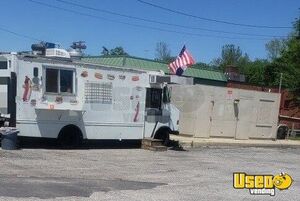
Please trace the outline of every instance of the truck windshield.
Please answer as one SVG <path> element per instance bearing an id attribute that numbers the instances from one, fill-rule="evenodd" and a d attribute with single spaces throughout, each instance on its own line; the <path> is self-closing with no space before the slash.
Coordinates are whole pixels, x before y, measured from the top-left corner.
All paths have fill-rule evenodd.
<path id="1" fill-rule="evenodd" d="M 162 93 L 162 89 L 152 88 L 147 88 L 146 97 L 146 108 L 152 108 L 161 109 Z"/>

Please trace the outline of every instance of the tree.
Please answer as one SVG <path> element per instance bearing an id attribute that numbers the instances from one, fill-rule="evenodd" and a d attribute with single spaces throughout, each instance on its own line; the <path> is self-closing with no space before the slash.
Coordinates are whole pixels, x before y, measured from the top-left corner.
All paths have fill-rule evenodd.
<path id="1" fill-rule="evenodd" d="M 220 58 L 214 58 L 210 63 L 211 66 L 217 66 L 219 69 L 222 63 L 222 59 Z"/>
<path id="2" fill-rule="evenodd" d="M 237 67 L 240 73 L 245 75 L 247 82 L 248 82 L 255 85 L 259 85 L 261 86 L 265 84 L 265 80 L 264 76 L 265 66 L 270 63 L 266 60 L 260 59 L 256 59 L 255 61 L 251 61 L 247 53 L 243 54 L 243 53 L 239 46 L 236 47 L 235 45 L 231 44 L 227 44 L 222 47 L 222 50 L 221 57 L 217 58 L 212 61 L 211 65 L 215 65 L 220 67 L 218 68 L 224 70 L 226 66 L 233 66 Z"/>
<path id="3" fill-rule="evenodd" d="M 270 41 L 269 41 L 265 46 L 268 55 L 268 59 L 272 61 L 280 57 L 282 53 L 286 48 L 286 43 L 287 41 L 283 39 L 274 39 Z"/>
<path id="4" fill-rule="evenodd" d="M 193 67 L 191 68 L 203 69 L 204 68 L 209 69 L 212 67 L 210 65 L 202 62 L 198 62 L 190 67 Z"/>
<path id="5" fill-rule="evenodd" d="M 246 54 L 243 55 L 243 53 L 238 45 L 237 48 L 235 45 L 231 44 L 227 44 L 222 47 L 221 57 L 213 60 L 211 65 L 215 65 L 219 66 L 220 69 L 224 70 L 226 66 L 230 65 L 235 66 L 241 69 L 243 66 L 247 64 L 250 60 L 248 55 Z"/>
<path id="6" fill-rule="evenodd" d="M 176 57 L 172 57 L 171 54 L 171 50 L 169 48 L 168 44 L 164 42 L 158 42 L 157 44 L 156 42 L 155 55 L 155 60 L 162 61 L 168 63 L 176 59 L 174 58 Z"/>
<path id="7" fill-rule="evenodd" d="M 282 85 L 284 87 L 294 90 L 300 89 L 300 39 L 298 39 L 296 34 L 295 34 L 300 27 L 300 18 L 294 24 L 294 29 L 292 33 L 286 41 L 286 44 L 279 57 L 273 60 L 271 64 L 266 67 L 265 75 L 267 84 L 274 86 L 278 86 L 279 82 L 279 77 L 281 73 L 283 74 Z"/>
<path id="8" fill-rule="evenodd" d="M 105 55 L 109 55 L 109 50 L 104 46 L 102 46 L 103 50 L 102 50 L 101 54 L 107 56 Z"/>
<path id="9" fill-rule="evenodd" d="M 266 51 L 268 51 L 268 60 L 256 59 L 258 60 L 252 61 L 250 60 L 247 54 L 243 54 L 239 47 L 235 47 L 233 44 L 228 45 L 224 45 L 222 49 L 222 53 L 221 57 L 213 60 L 211 64 L 219 66 L 222 70 L 227 65 L 234 65 L 239 68 L 241 73 L 245 74 L 246 78 L 248 82 L 257 85 L 261 85 L 273 87 L 278 87 L 280 80 L 281 74 L 282 72 L 282 87 L 287 88 L 294 91 L 299 91 L 300 95 L 300 18 L 294 24 L 294 29 L 289 35 L 288 39 L 282 40 L 276 39 L 272 40 L 266 44 Z"/>
<path id="10" fill-rule="evenodd" d="M 128 55 L 128 53 L 124 51 L 126 50 L 123 49 L 123 47 L 119 46 L 117 47 L 116 47 L 110 50 L 110 55 Z"/>
<path id="11" fill-rule="evenodd" d="M 255 61 L 251 61 L 246 64 L 243 68 L 243 74 L 245 74 L 247 81 L 248 82 L 255 85 L 264 86 L 265 84 L 265 70 L 266 66 L 270 64 L 268 60 L 264 59 L 256 59 Z"/>
<path id="12" fill-rule="evenodd" d="M 232 44 L 228 44 L 222 47 L 222 49 L 221 58 L 222 56 L 222 64 L 223 66 L 232 65 L 237 66 L 239 61 L 242 56 L 242 50 L 241 52 L 240 47 L 234 47 L 236 46 Z"/>
<path id="13" fill-rule="evenodd" d="M 295 81 L 294 75 L 293 74 L 292 76 L 290 71 L 292 70 L 288 65 L 281 63 L 277 62 L 273 62 L 265 67 L 264 75 L 265 83 L 267 86 L 278 87 L 279 85 L 281 73 L 282 73 L 282 87 L 285 88 L 294 88 L 292 87 L 296 84 Z"/>
<path id="14" fill-rule="evenodd" d="M 109 50 L 105 47 L 104 46 L 102 47 L 103 49 L 101 53 L 101 55 L 106 55 L 104 56 L 108 55 L 119 56 L 125 56 L 123 55 L 127 56 L 130 55 L 122 48 L 124 47 L 118 46 L 114 48 Z"/>
<path id="15" fill-rule="evenodd" d="M 237 64 L 236 66 L 239 67 L 240 72 L 243 73 L 245 72 L 245 69 L 248 64 L 252 62 L 249 57 L 247 53 L 246 53 L 238 59 Z"/>

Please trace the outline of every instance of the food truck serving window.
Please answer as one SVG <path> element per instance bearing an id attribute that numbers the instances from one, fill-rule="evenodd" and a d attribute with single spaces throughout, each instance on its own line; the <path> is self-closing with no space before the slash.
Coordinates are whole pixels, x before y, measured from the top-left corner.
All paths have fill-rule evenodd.
<path id="1" fill-rule="evenodd" d="M 162 92 L 162 89 L 154 88 L 147 88 L 146 97 L 146 107 L 149 108 L 154 108 L 161 109 Z"/>
<path id="2" fill-rule="evenodd" d="M 58 69 L 50 68 L 46 68 L 45 75 L 46 79 L 45 80 L 46 92 L 49 93 L 70 94 L 74 94 L 74 70 Z"/>
<path id="3" fill-rule="evenodd" d="M 73 93 L 73 76 L 74 72 L 70 70 L 60 70 L 60 92 L 65 93 Z"/>

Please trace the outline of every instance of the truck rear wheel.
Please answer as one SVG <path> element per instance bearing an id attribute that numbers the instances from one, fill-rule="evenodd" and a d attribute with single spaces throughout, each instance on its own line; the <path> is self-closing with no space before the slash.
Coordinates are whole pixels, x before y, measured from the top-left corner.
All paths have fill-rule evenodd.
<path id="1" fill-rule="evenodd" d="M 60 132 L 58 136 L 58 142 L 61 147 L 66 148 L 74 148 L 78 147 L 82 144 L 83 138 L 81 131 L 77 126 L 73 125 L 70 125 L 63 127 Z"/>

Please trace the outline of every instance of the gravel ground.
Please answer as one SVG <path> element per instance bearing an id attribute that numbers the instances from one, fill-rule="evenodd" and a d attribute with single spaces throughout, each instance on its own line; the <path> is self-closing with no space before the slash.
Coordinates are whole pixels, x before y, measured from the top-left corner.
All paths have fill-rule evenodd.
<path id="1" fill-rule="evenodd" d="M 109 200 L 113 201 L 120 200 L 165 200 L 169 201 L 206 200 L 299 200 L 300 190 L 300 149 L 256 148 L 205 147 L 197 149 L 182 151 L 153 152 L 139 149 L 97 149 L 75 150 L 39 149 L 26 149 L 14 151 L 8 151 L 0 150 L 0 200 Z M 244 189 L 239 190 L 233 189 L 232 174 L 238 171 L 242 171 L 251 174 L 277 174 L 283 171 L 288 173 L 293 177 L 294 182 L 290 189 L 283 191 L 276 190 L 275 197 L 264 195 L 256 196 L 250 195 L 248 190 Z"/>

